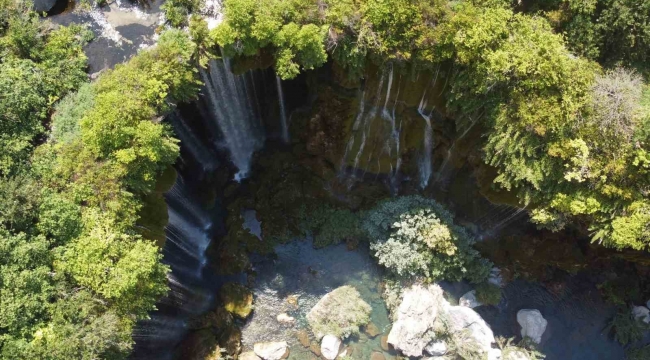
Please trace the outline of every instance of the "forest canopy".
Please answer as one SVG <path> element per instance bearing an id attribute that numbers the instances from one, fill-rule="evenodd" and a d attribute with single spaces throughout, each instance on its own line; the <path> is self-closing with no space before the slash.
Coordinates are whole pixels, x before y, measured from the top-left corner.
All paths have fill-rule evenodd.
<path id="1" fill-rule="evenodd" d="M 223 22 L 212 30 L 197 13 L 202 5 L 200 0 L 169 0 L 163 5 L 167 26 L 155 45 L 89 83 L 83 46 L 93 37 L 88 29 L 80 26 L 55 26 L 42 19 L 23 1 L 0 0 L 0 305 L 0 359 L 125 359 L 133 348 L 132 326 L 155 308 L 154 303 L 167 292 L 167 271 L 158 246 L 135 229 L 144 196 L 150 193 L 162 171 L 175 162 L 180 148 L 169 126 L 159 120 L 177 102 L 194 100 L 198 92 L 197 67 L 213 56 L 249 57 L 271 52 L 277 74 L 286 80 L 333 60 L 352 77 L 364 77 L 367 65 L 394 66 L 404 71 L 444 69 L 449 80 L 444 94 L 450 116 L 460 123 L 472 118 L 485 130 L 481 150 L 483 162 L 496 172 L 492 187 L 516 193 L 521 206 L 530 210 L 532 222 L 555 231 L 571 225 L 591 234 L 593 240 L 617 249 L 647 250 L 650 245 L 650 89 L 647 84 L 650 43 L 650 0 L 564 0 L 511 2 L 503 0 L 223 0 Z M 477 260 L 469 238 L 457 231 L 434 246 L 458 246 L 469 265 Z M 462 265 L 445 258 L 426 258 L 427 263 L 444 262 L 455 280 Z M 446 212 L 410 214 L 424 223 L 436 223 Z"/>

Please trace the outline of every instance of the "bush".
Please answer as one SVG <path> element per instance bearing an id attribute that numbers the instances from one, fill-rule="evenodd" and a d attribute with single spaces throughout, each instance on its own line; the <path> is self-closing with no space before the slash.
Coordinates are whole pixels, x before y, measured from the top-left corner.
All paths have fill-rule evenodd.
<path id="1" fill-rule="evenodd" d="M 314 236 L 314 248 L 321 248 L 338 243 L 345 240 L 353 240 L 363 237 L 363 232 L 360 228 L 360 220 L 358 215 L 347 209 L 340 209 L 332 207 L 328 205 L 321 205 L 310 211 L 304 205 L 300 213 L 304 216 L 300 219 L 300 229 L 304 236 Z"/>
<path id="2" fill-rule="evenodd" d="M 630 310 L 622 308 L 616 314 L 605 329 L 605 333 L 613 333 L 614 339 L 622 345 L 626 345 L 638 341 L 642 339 L 646 330 L 648 329 L 648 325 L 636 319 Z"/>
<path id="3" fill-rule="evenodd" d="M 476 297 L 479 302 L 488 305 L 497 305 L 500 303 L 502 296 L 501 288 L 498 286 L 488 282 L 484 282 L 477 285 L 476 290 Z"/>
<path id="4" fill-rule="evenodd" d="M 342 286 L 325 295 L 308 313 L 307 319 L 314 335 L 319 339 L 324 336 L 330 334 L 338 337 L 344 339 L 351 335 L 359 333 L 359 327 L 367 324 L 370 320 L 371 307 L 362 299 L 359 293 L 354 287 L 348 286 Z"/>
<path id="5" fill-rule="evenodd" d="M 646 346 L 640 348 L 632 349 L 628 349 L 626 352 L 626 359 L 629 360 L 645 360 L 650 359 L 650 345 L 646 345 Z"/>
<path id="6" fill-rule="evenodd" d="M 437 202 L 416 195 L 386 200 L 380 203 L 365 215 L 362 225 L 371 241 L 370 247 L 379 263 L 398 275 L 422 276 L 431 281 L 444 280 L 459 281 L 464 278 L 474 283 L 478 283 L 487 279 L 491 268 L 491 263 L 481 257 L 472 245 L 475 241 L 464 228 L 453 224 L 453 216 Z"/>
<path id="7" fill-rule="evenodd" d="M 77 92 L 69 94 L 60 101 L 55 108 L 55 113 L 52 118 L 52 124 L 51 137 L 57 142 L 62 142 L 66 143 L 75 138 L 79 135 L 79 122 L 84 115 L 94 107 L 94 100 L 95 96 L 91 85 L 88 82 L 80 87 Z"/>

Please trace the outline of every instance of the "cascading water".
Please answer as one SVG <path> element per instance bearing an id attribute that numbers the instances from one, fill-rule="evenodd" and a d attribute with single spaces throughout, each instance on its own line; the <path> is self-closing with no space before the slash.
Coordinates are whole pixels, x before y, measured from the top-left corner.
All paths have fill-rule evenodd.
<path id="1" fill-rule="evenodd" d="M 282 138 L 284 143 L 289 143 L 290 139 L 285 108 L 284 98 L 281 79 L 280 77 L 276 75 L 276 84 L 279 101 Z"/>
<path id="2" fill-rule="evenodd" d="M 235 176 L 235 180 L 240 180 L 248 176 L 250 169 L 250 163 L 253 153 L 263 145 L 264 133 L 259 116 L 254 112 L 255 102 L 251 101 L 251 96 L 248 91 L 248 78 L 244 75 L 237 76 L 232 73 L 228 59 L 224 58 L 220 65 L 215 59 L 209 62 L 208 70 L 200 69 L 200 74 L 204 84 L 205 91 L 204 96 L 211 107 L 210 115 L 216 122 L 222 134 L 222 139 L 229 152 L 232 161 L 239 171 Z"/>
<path id="3" fill-rule="evenodd" d="M 427 186 L 432 173 L 432 157 L 431 159 L 433 148 L 433 132 L 431 124 L 431 114 L 424 114 L 428 103 L 425 99 L 426 93 L 426 89 L 418 107 L 418 112 L 425 121 L 426 124 L 424 134 L 424 147 L 423 155 L 419 162 L 420 187 L 423 189 Z"/>

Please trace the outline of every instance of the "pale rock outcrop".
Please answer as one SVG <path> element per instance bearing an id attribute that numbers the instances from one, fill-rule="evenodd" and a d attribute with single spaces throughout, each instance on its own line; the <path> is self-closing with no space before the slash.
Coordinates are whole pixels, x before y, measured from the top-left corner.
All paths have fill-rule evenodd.
<path id="1" fill-rule="evenodd" d="M 546 329 L 548 322 L 542 315 L 539 310 L 533 309 L 523 309 L 518 311 L 517 316 L 517 321 L 520 325 L 522 327 L 521 332 L 521 337 L 528 337 L 534 342 L 538 344 L 541 342 L 541 338 Z"/>
<path id="2" fill-rule="evenodd" d="M 241 360 L 261 360 L 261 358 L 257 356 L 254 352 L 248 351 L 250 352 L 247 352 L 240 354 L 238 359 Z"/>
<path id="3" fill-rule="evenodd" d="M 397 310 L 397 319 L 394 323 L 388 337 L 388 343 L 405 355 L 410 356 L 422 356 L 423 349 L 433 338 L 434 334 L 432 330 L 435 321 L 440 307 L 444 300 L 442 296 L 442 289 L 436 285 L 430 285 L 427 287 L 420 285 L 414 285 L 410 288 L 405 290 L 403 294 L 402 300 Z"/>
<path id="4" fill-rule="evenodd" d="M 333 335 L 325 335 L 321 342 L 321 346 L 320 350 L 323 357 L 329 360 L 333 360 L 338 356 L 342 342 L 339 338 Z"/>
<path id="5" fill-rule="evenodd" d="M 487 354 L 487 360 L 503 360 L 502 355 L 502 351 L 499 349 L 490 349 Z"/>
<path id="6" fill-rule="evenodd" d="M 635 319 L 642 321 L 647 324 L 650 324 L 650 310 L 647 308 L 643 306 L 633 306 L 632 309 L 632 315 L 633 315 Z"/>
<path id="7" fill-rule="evenodd" d="M 295 322 L 295 318 L 292 317 L 285 313 L 280 313 L 282 314 L 277 315 L 276 320 L 281 323 L 288 324 L 294 323 Z"/>
<path id="8" fill-rule="evenodd" d="M 459 305 L 462 306 L 466 307 L 473 308 L 484 305 L 476 299 L 476 290 L 471 290 L 460 297 L 459 301 Z"/>
<path id="9" fill-rule="evenodd" d="M 495 342 L 495 338 L 491 329 L 478 313 L 469 308 L 461 306 L 449 306 L 446 311 L 446 315 L 450 331 L 455 333 L 458 332 L 468 331 L 468 334 L 473 341 L 480 346 L 483 351 L 487 352 L 491 349 L 491 345 Z"/>
<path id="10" fill-rule="evenodd" d="M 503 360 L 531 360 L 527 354 L 521 351 L 515 350 L 514 351 L 510 351 L 506 353 L 508 354 L 501 359 Z"/>
<path id="11" fill-rule="evenodd" d="M 288 345 L 286 341 L 280 342 L 272 342 L 258 343 L 254 344 L 254 353 L 261 358 L 265 360 L 279 360 L 283 358 L 288 350 Z"/>
<path id="12" fill-rule="evenodd" d="M 447 345 L 444 341 L 440 340 L 434 340 L 428 344 L 424 349 L 425 353 L 431 356 L 441 356 L 446 354 L 448 349 L 447 350 Z"/>

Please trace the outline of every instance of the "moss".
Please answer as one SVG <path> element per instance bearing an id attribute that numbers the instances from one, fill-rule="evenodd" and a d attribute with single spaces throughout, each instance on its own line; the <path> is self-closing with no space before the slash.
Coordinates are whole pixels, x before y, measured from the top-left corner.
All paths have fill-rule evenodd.
<path id="1" fill-rule="evenodd" d="M 642 339 L 645 331 L 649 329 L 649 326 L 641 321 L 636 319 L 629 308 L 621 308 L 610 321 L 604 331 L 606 333 L 612 334 L 615 340 L 624 346 L 630 343 L 636 342 Z"/>
<path id="2" fill-rule="evenodd" d="M 155 240 L 160 247 L 163 248 L 166 237 L 164 229 L 168 222 L 168 218 L 167 205 L 163 194 L 170 189 L 175 183 L 177 175 L 176 171 L 172 166 L 168 166 L 157 180 L 155 186 L 154 191 L 146 195 L 143 200 L 143 206 L 139 212 L 139 217 L 136 226 L 142 236 L 147 239 Z"/>
<path id="3" fill-rule="evenodd" d="M 502 292 L 500 287 L 489 282 L 485 282 L 480 284 L 476 286 L 476 297 L 479 302 L 483 304 L 490 305 L 497 305 L 500 303 L 502 296 Z"/>
<path id="4" fill-rule="evenodd" d="M 368 324 L 370 320 L 371 307 L 362 299 L 359 293 L 354 287 L 348 286 L 342 286 L 325 295 L 310 311 L 306 317 L 313 332 L 318 339 L 324 336 L 330 334 L 344 339 L 351 335 L 359 334 L 359 327 Z"/>
<path id="5" fill-rule="evenodd" d="M 224 307 L 227 311 L 240 318 L 245 319 L 249 316 L 253 309 L 253 295 L 251 291 L 244 286 L 237 283 L 226 283 L 221 289 L 219 295 Z"/>

